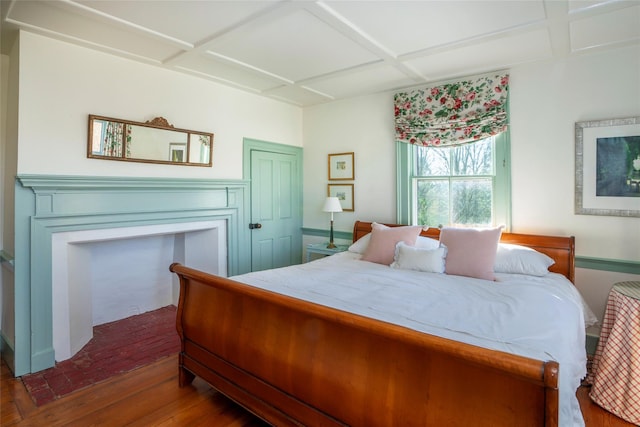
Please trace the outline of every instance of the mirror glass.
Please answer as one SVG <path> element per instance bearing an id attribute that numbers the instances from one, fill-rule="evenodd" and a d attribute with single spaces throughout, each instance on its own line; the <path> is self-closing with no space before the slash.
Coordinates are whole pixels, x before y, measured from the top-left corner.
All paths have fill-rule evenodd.
<path id="1" fill-rule="evenodd" d="M 93 115 L 89 115 L 88 158 L 94 158 L 127 161 L 198 166 L 212 166 L 212 152 L 213 134 L 175 128 L 161 117 L 142 123 Z"/>

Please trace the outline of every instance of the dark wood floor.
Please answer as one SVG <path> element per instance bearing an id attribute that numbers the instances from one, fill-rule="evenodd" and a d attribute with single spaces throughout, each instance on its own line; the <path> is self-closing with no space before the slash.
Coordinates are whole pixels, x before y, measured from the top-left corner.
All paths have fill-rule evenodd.
<path id="1" fill-rule="evenodd" d="M 177 356 L 173 355 L 134 371 L 114 377 L 104 382 L 76 392 L 51 403 L 36 408 L 20 379 L 14 379 L 6 365 L 2 363 L 0 394 L 1 398 L 0 423 L 3 427 L 20 426 L 150 426 L 194 426 L 265 427 L 265 424 L 213 390 L 200 379 L 196 379 L 192 385 L 181 389 L 177 385 Z M 580 387 L 578 394 L 587 427 L 629 427 L 633 425 L 612 415 L 591 402 L 587 395 L 588 388 Z"/>

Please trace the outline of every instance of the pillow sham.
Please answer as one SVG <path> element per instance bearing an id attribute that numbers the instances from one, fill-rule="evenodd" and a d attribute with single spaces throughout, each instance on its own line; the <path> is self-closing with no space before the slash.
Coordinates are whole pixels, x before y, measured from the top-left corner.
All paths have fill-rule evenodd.
<path id="1" fill-rule="evenodd" d="M 369 243 L 369 241 L 371 237 L 371 233 L 369 233 L 364 236 L 360 238 L 355 242 L 349 246 L 348 251 L 360 254 L 364 253 Z"/>
<path id="2" fill-rule="evenodd" d="M 396 244 L 394 260 L 390 267 L 394 268 L 436 273 L 444 273 L 445 269 L 445 260 L 447 252 L 447 248 L 442 245 L 434 249 L 429 249 L 419 248 L 415 246 L 410 246 L 401 241 Z"/>
<path id="3" fill-rule="evenodd" d="M 488 280 L 495 280 L 494 267 L 498 245 L 502 231 L 502 226 L 498 227 L 482 229 L 445 227 L 440 231 L 440 242 L 447 247 L 447 254 L 445 270 L 446 274 L 458 275 Z"/>
<path id="4" fill-rule="evenodd" d="M 535 276 L 544 276 L 549 272 L 548 268 L 556 262 L 553 259 L 546 255 L 531 248 L 519 245 L 512 244 L 500 243 L 497 250 L 494 266 L 494 271 L 498 273 L 502 273 L 523 274 Z"/>
<path id="5" fill-rule="evenodd" d="M 362 260 L 372 262 L 389 265 L 393 262 L 395 251 L 395 247 L 398 242 L 402 241 L 409 245 L 413 246 L 415 243 L 419 234 L 422 230 L 422 226 L 409 226 L 389 227 L 373 222 L 370 240 L 368 245 L 362 256 Z"/>
<path id="6" fill-rule="evenodd" d="M 348 251 L 355 253 L 362 254 L 364 253 L 369 243 L 371 237 L 371 233 L 368 233 L 349 246 Z M 439 241 L 435 239 L 418 235 L 414 246 L 425 249 L 437 249 L 440 245 Z"/>

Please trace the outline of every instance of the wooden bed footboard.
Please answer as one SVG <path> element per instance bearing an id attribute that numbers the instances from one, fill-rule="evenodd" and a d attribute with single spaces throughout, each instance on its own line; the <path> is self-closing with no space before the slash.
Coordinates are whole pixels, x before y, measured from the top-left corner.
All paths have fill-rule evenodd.
<path id="1" fill-rule="evenodd" d="M 177 328 L 181 339 L 180 366 L 180 386 L 188 385 L 196 375 L 201 377 L 222 393 L 273 425 L 331 426 L 336 425 L 369 426 L 558 426 L 558 363 L 544 362 L 478 347 L 413 331 L 409 329 L 274 293 L 176 264 L 169 268 L 180 277 L 180 297 L 177 314 Z"/>

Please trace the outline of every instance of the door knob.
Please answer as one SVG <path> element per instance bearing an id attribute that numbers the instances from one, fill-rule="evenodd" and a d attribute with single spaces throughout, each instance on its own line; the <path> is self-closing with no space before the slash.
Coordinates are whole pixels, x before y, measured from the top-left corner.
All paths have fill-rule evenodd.
<path id="1" fill-rule="evenodd" d="M 260 229 L 262 226 L 262 224 L 258 223 L 250 223 L 249 226 L 250 229 Z"/>

